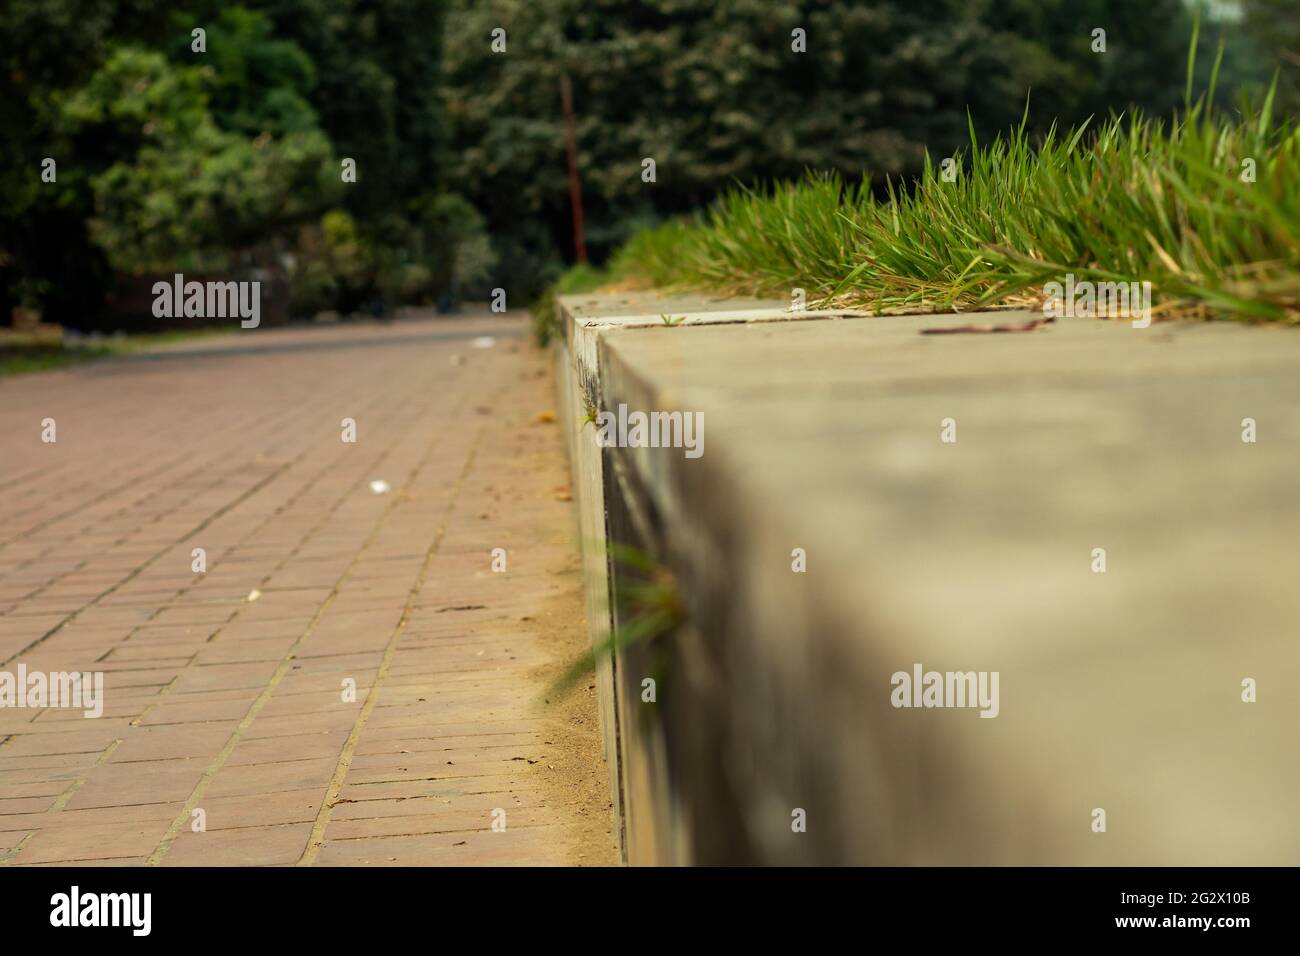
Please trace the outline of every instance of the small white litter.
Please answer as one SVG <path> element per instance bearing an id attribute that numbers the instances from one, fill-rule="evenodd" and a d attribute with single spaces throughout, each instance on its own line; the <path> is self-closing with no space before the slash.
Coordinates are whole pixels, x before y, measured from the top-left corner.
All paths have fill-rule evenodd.
<path id="1" fill-rule="evenodd" d="M 383 480 L 375 480 L 370 482 L 369 487 L 374 494 L 380 495 L 388 493 L 391 489 L 389 483 Z"/>
<path id="2" fill-rule="evenodd" d="M 495 338 L 490 336 L 482 336 L 472 340 L 472 347 L 482 349 L 495 347 Z"/>
<path id="3" fill-rule="evenodd" d="M 261 596 L 261 592 L 257 589 L 252 589 L 249 593 L 246 599 L 249 603 L 257 601 Z"/>

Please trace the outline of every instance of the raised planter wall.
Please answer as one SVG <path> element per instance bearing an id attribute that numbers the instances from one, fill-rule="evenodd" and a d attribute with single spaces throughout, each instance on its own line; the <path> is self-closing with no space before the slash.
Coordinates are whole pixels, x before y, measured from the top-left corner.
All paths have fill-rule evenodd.
<path id="1" fill-rule="evenodd" d="M 1293 465 L 1300 457 L 1300 337 L 1291 330 L 1162 323 L 1142 331 L 1121 323 L 1077 319 L 1026 335 L 924 335 L 922 330 L 968 324 L 969 316 L 845 317 L 785 313 L 780 303 L 710 302 L 613 295 L 566 298 L 562 378 L 586 555 L 592 635 L 603 641 L 620 612 L 610 593 L 623 571 L 604 554 L 602 542 L 628 543 L 661 561 L 679 580 L 688 623 L 654 642 L 621 649 L 599 672 L 603 724 L 627 860 L 634 864 L 1294 864 L 1300 860 L 1299 765 L 1300 591 L 1293 586 L 1300 524 Z M 706 452 L 690 460 L 679 449 L 599 448 L 584 408 L 703 411 Z M 918 663 L 939 671 L 999 672 L 1000 714 L 987 720 L 971 709 L 894 708 L 891 676 Z M 1242 443 L 1242 418 L 1256 419 L 1268 438 Z M 1242 702 L 1243 678 L 1258 681 L 1258 701 Z M 806 549 L 807 572 L 791 571 L 794 547 Z M 941 442 L 941 422 L 955 419 L 958 441 Z M 1107 572 L 1092 570 L 1095 547 L 1107 549 Z M 656 680 L 657 701 L 641 701 L 643 679 Z M 1106 832 L 1094 831 L 1095 810 L 1106 811 Z M 665 327 L 660 315 L 688 316 L 680 326 Z"/>

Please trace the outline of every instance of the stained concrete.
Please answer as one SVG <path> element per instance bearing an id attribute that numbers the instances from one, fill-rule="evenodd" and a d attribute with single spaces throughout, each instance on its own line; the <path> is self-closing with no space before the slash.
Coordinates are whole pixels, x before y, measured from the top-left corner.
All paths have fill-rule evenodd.
<path id="1" fill-rule="evenodd" d="M 692 623 L 670 642 L 673 662 L 651 720 L 631 693 L 639 674 L 622 675 L 622 765 L 628 820 L 642 815 L 642 861 L 1065 864 L 1294 864 L 1300 860 L 1300 697 L 1300 590 L 1294 585 L 1300 558 L 1300 333 L 1286 328 L 1162 322 L 1147 329 L 1091 319 L 1062 320 L 1031 333 L 924 335 L 922 330 L 970 323 L 969 315 L 782 320 L 783 303 L 715 307 L 725 325 L 697 312 L 676 328 L 624 317 L 683 313 L 691 304 L 583 296 L 564 300 L 575 375 L 601 407 L 704 412 L 707 451 L 696 461 L 676 449 L 597 449 L 606 499 L 591 510 L 631 512 L 680 581 Z M 971 709 L 894 708 L 890 676 L 921 663 L 926 670 L 999 672 L 1000 714 L 987 720 Z M 792 549 L 806 549 L 807 572 L 792 572 Z M 1257 681 L 1258 702 L 1242 702 L 1242 680 Z M 794 810 L 807 811 L 807 833 L 791 832 Z M 1244 418 L 1255 419 L 1258 441 L 1242 442 Z M 956 442 L 941 441 L 944 419 L 955 421 Z M 1106 549 L 1106 572 L 1095 573 L 1095 548 Z M 1106 832 L 1094 832 L 1095 809 L 1105 810 Z M 602 485 L 578 482 L 580 497 Z M 595 443 L 590 427 L 573 440 Z"/>

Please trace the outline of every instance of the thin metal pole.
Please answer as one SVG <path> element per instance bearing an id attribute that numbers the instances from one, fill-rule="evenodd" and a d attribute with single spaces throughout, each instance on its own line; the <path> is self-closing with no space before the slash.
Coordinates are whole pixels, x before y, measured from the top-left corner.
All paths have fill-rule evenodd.
<path id="1" fill-rule="evenodd" d="M 587 254 L 585 240 L 581 186 L 577 164 L 577 148 L 571 86 L 568 76 L 564 73 L 561 77 L 561 91 L 564 116 L 569 185 L 573 224 L 575 262 L 580 263 L 587 263 Z"/>

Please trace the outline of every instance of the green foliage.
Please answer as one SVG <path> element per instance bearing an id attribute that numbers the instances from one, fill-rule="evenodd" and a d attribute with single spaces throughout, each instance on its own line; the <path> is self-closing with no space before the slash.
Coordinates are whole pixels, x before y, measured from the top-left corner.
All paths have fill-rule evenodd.
<path id="1" fill-rule="evenodd" d="M 793 288 L 805 288 L 810 299 L 887 311 L 963 309 L 1003 302 L 1033 303 L 1045 283 L 1072 271 L 1080 280 L 1152 282 L 1154 296 L 1166 312 L 1300 322 L 1300 188 L 1292 174 L 1300 157 L 1300 128 L 1293 119 L 1274 124 L 1268 107 L 1255 115 L 1223 120 L 1203 96 L 1182 118 L 1170 124 L 1131 115 L 1058 136 L 1053 130 L 1035 147 L 1024 126 L 984 147 L 972 132 L 955 181 L 947 183 L 929 160 L 912 192 L 889 181 L 885 200 L 877 199 L 868 180 L 845 186 L 834 173 L 766 189 L 731 191 L 706 216 L 637 236 L 618 260 L 658 285 L 683 285 L 787 298 Z M 1256 182 L 1241 181 L 1245 160 L 1254 160 Z"/>
<path id="2" fill-rule="evenodd" d="M 613 655 L 621 648 L 650 643 L 678 628 L 687 618 L 684 599 L 679 584 L 670 570 L 648 554 L 628 545 L 611 542 L 608 547 L 615 583 L 616 627 L 607 640 L 578 656 L 548 688 L 547 699 L 564 694 L 579 680 L 592 672 L 599 660 Z"/>
<path id="3" fill-rule="evenodd" d="M 444 0 L 9 0 L 0 7 L 0 269 L 0 323 L 20 294 L 39 297 L 49 319 L 77 324 L 102 311 L 116 277 L 158 269 L 225 270 L 255 265 L 290 279 L 299 308 L 382 309 L 401 301 L 454 303 L 502 285 L 512 298 L 529 297 L 559 277 L 573 246 L 560 98 L 560 77 L 572 79 L 588 244 L 597 264 L 642 229 L 699 208 L 723 188 L 797 179 L 807 168 L 836 173 L 850 183 L 869 170 L 873 190 L 923 174 L 925 156 L 951 156 L 967 140 L 967 109 L 981 143 L 1012 124 L 1032 90 L 1029 141 L 1039 143 L 1054 118 L 1066 126 L 1132 103 L 1163 116 L 1180 95 L 1184 0 L 718 0 Z M 1267 82 L 1280 63 L 1276 106 L 1296 110 L 1300 25 L 1293 0 L 1241 0 L 1242 26 L 1225 16 L 1221 89 Z M 331 209 L 348 214 L 356 260 L 323 244 L 321 218 Z M 58 160 L 58 184 L 40 182 L 40 163 L 47 156 Z M 1108 53 L 1090 51 L 1090 30 L 1107 28 Z M 508 29 L 508 54 L 491 52 L 491 30 Z M 356 160 L 357 182 L 340 184 L 338 161 Z M 193 26 L 207 30 L 207 52 L 191 51 Z M 807 53 L 791 51 L 791 30 L 807 30 Z M 641 160 L 657 162 L 657 183 L 641 180 Z M 1211 66 L 1203 57 L 1195 78 L 1204 83 Z"/>
<path id="4" fill-rule="evenodd" d="M 1030 91 L 1043 125 L 1028 127 L 1031 137 L 1044 134 L 1052 118 L 1069 124 L 1131 103 L 1162 115 L 1179 102 L 1187 18 L 1182 0 L 1011 0 L 995 3 L 962 0 L 898 0 L 894 2 L 730 0 L 707 4 L 668 0 L 455 0 L 448 26 L 446 59 L 456 187 L 484 211 L 491 231 L 503 241 L 528 228 L 532 254 L 544 262 L 540 242 L 559 256 L 572 249 L 560 93 L 560 76 L 571 77 L 589 248 L 598 262 L 644 224 L 701 207 L 722 187 L 793 179 L 812 168 L 855 180 L 867 169 L 878 183 L 920 174 L 926 154 L 949 155 L 967 140 L 967 109 L 985 139 L 1017 122 Z M 1108 53 L 1091 52 L 1091 29 L 1102 23 L 1108 28 Z M 492 53 L 488 37 L 495 26 L 507 29 L 508 53 Z M 791 30 L 807 30 L 807 54 L 791 51 Z M 656 159 L 657 183 L 642 182 L 641 160 Z"/>
<path id="5" fill-rule="evenodd" d="M 94 214 L 87 220 L 91 236 L 118 271 L 134 274 L 180 269 L 201 272 L 230 268 L 232 256 L 284 232 L 328 203 L 331 187 L 329 143 L 317 129 L 288 133 L 276 139 L 265 133 L 254 140 L 219 127 L 209 111 L 201 68 L 173 66 L 160 55 L 127 47 L 116 50 L 81 90 L 66 99 L 61 110 L 65 129 L 74 143 L 86 143 L 83 155 L 92 156 L 95 144 L 114 143 L 113 153 L 121 157 L 97 173 L 73 167 L 64 174 L 75 186 L 84 176 L 93 199 Z"/>
<path id="6" fill-rule="evenodd" d="M 8 134 L 0 140 L 0 165 L 7 187 L 0 196 L 0 307 L 6 318 L 22 278 L 45 280 L 45 317 L 83 327 L 94 324 L 117 277 L 160 271 L 230 271 L 253 266 L 285 275 L 285 263 L 304 262 L 304 274 L 288 274 L 296 306 L 381 309 L 401 301 L 433 301 L 462 275 L 480 284 L 492 261 L 480 219 L 461 202 L 454 215 L 427 215 L 450 196 L 441 178 L 447 130 L 440 88 L 443 7 L 414 0 L 249 0 L 233 5 L 213 0 L 99 0 L 13 0 L 0 9 L 0 116 Z M 356 235 L 352 245 L 329 249 L 321 234 L 321 217 L 332 208 L 348 214 Z M 58 183 L 40 183 L 40 162 L 46 155 L 58 160 Z M 341 183 L 339 159 L 356 159 L 357 182 Z M 206 52 L 192 51 L 191 28 L 206 29 Z"/>
<path id="7" fill-rule="evenodd" d="M 333 307 L 338 302 L 357 304 L 363 299 L 373 283 L 375 273 L 374 250 L 366 238 L 360 234 L 352 217 L 345 210 L 333 209 L 323 215 L 319 222 L 300 229 L 297 245 L 297 260 L 290 291 L 291 306 L 298 314 L 310 314 Z"/>
<path id="8" fill-rule="evenodd" d="M 464 296 L 486 298 L 490 295 L 489 279 L 498 259 L 488 236 L 484 219 L 480 212 L 462 196 L 449 193 L 427 195 L 419 201 L 419 221 L 436 242 L 434 260 L 438 263 L 437 286 L 457 298 Z"/>
<path id="9" fill-rule="evenodd" d="M 27 305 L 49 307 L 51 302 L 70 315 L 98 306 L 107 282 L 107 267 L 86 234 L 85 219 L 91 210 L 88 198 L 63 187 L 45 183 L 40 178 L 41 163 L 46 156 L 58 161 L 60 183 L 76 163 L 59 128 L 58 97 L 82 84 L 101 64 L 111 36 L 156 36 L 160 25 L 159 4 L 146 0 L 8 0 L 0 6 L 0 155 L 0 297 L 0 325 L 8 320 L 10 307 L 17 302 L 16 285 L 25 279 L 45 282 L 42 300 Z"/>
<path id="10" fill-rule="evenodd" d="M 444 4 L 417 0 L 260 0 L 243 5 L 259 10 L 271 24 L 274 37 L 291 41 L 311 66 L 311 84 L 305 95 L 337 157 L 356 160 L 357 182 L 345 185 L 339 202 L 356 230 L 348 248 L 357 256 L 334 279 L 335 300 L 328 304 L 344 313 L 358 307 L 381 312 L 400 302 L 456 304 L 462 285 L 477 290 L 490 263 L 478 215 L 450 195 L 442 178 L 448 134 L 441 86 Z M 294 283 L 299 288 L 325 285 L 317 257 L 315 278 Z M 344 257 L 335 251 L 325 258 L 334 267 L 344 267 Z M 315 246 L 303 252 L 309 263 L 321 250 Z"/>
<path id="11" fill-rule="evenodd" d="M 1300 5 L 1293 0 L 1241 0 L 1244 27 L 1252 42 L 1250 66 L 1255 70 L 1256 78 L 1267 80 L 1276 69 L 1278 84 L 1277 101 L 1279 109 L 1294 114 L 1300 113 Z"/>
<path id="12" fill-rule="evenodd" d="M 610 271 L 599 269 L 586 263 L 573 265 L 556 280 L 550 284 L 530 307 L 533 319 L 533 330 L 538 344 L 545 346 L 562 334 L 555 296 L 575 294 L 594 291 L 611 280 L 612 276 Z"/>
<path id="13" fill-rule="evenodd" d="M 292 40 L 314 66 L 315 80 L 309 99 L 338 156 L 356 159 L 359 178 L 346 192 L 346 206 L 357 222 L 369 227 L 394 214 L 411 225 L 406 204 L 428 194 L 446 192 L 441 181 L 447 129 L 441 86 L 444 4 L 415 0 L 262 0 L 244 5 L 261 9 L 273 25 L 275 36 Z"/>
<path id="14" fill-rule="evenodd" d="M 172 13 L 173 35 L 170 53 L 173 62 L 201 65 L 212 112 L 220 128 L 255 138 L 263 134 L 316 131 L 320 120 L 309 99 L 316 84 L 316 69 L 310 58 L 293 40 L 275 37 L 272 24 L 264 12 L 239 6 L 221 8 L 197 21 L 193 12 Z M 207 52 L 198 56 L 191 52 L 191 28 L 201 21 L 207 33 Z"/>
<path id="15" fill-rule="evenodd" d="M 195 329 L 160 334 L 142 335 L 101 336 L 76 342 L 52 341 L 11 333 L 0 339 L 0 377 L 61 368 L 109 357 L 126 356 L 171 343 L 228 334 L 231 330 Z"/>

